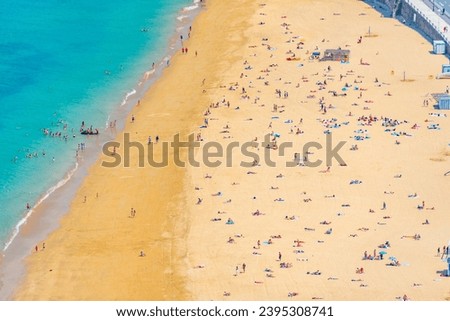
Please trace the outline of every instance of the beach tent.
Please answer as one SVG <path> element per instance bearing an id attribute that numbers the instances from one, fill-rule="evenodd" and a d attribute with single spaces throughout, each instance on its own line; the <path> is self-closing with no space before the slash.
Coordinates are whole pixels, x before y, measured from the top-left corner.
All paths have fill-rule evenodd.
<path id="1" fill-rule="evenodd" d="M 450 110 L 450 95 L 443 95 L 439 98 L 438 103 L 438 109 L 443 110 Z"/>
<path id="2" fill-rule="evenodd" d="M 311 60 L 319 59 L 320 55 L 320 52 L 319 51 L 316 51 L 312 52 L 312 53 L 310 57 Z"/>
<path id="3" fill-rule="evenodd" d="M 443 64 L 442 67 L 442 73 L 445 74 L 449 74 L 450 72 L 450 64 Z"/>
<path id="4" fill-rule="evenodd" d="M 433 40 L 433 53 L 436 54 L 445 54 L 446 52 L 446 46 L 444 41 L 442 40 Z"/>
<path id="5" fill-rule="evenodd" d="M 447 270 L 445 274 L 446 276 L 450 276 L 450 257 L 447 257 L 447 263 L 448 267 L 447 265 Z"/>
<path id="6" fill-rule="evenodd" d="M 350 50 L 334 49 L 329 49 L 325 50 L 324 55 L 320 60 L 321 61 L 338 61 L 346 63 L 350 61 L 349 60 Z"/>
<path id="7" fill-rule="evenodd" d="M 450 95 L 445 93 L 434 93 L 430 95 L 437 101 L 438 105 L 437 104 L 437 109 L 444 110 L 450 110 Z"/>
<path id="8" fill-rule="evenodd" d="M 447 269 L 443 271 L 443 275 L 449 277 L 450 277 L 450 252 L 449 248 L 450 246 L 450 242 L 449 242 L 447 247 L 443 254 L 442 259 L 443 261 L 447 263 Z"/>

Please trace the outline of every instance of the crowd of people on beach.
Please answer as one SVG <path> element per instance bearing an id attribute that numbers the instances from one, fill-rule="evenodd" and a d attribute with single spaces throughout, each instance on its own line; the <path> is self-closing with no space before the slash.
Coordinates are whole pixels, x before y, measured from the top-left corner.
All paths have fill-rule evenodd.
<path id="1" fill-rule="evenodd" d="M 390 83 L 379 76 L 373 77 L 374 81 L 367 80 L 364 73 L 352 64 L 335 67 L 331 64 L 325 65 L 314 59 L 305 64 L 295 65 L 294 61 L 311 52 L 304 47 L 309 46 L 318 51 L 321 44 L 310 44 L 304 39 L 293 35 L 285 16 L 281 29 L 280 39 L 284 39 L 292 47 L 282 52 L 277 49 L 283 45 L 263 33 L 260 51 L 257 44 L 248 47 L 248 54 L 237 73 L 236 81 L 232 81 L 215 89 L 212 100 L 205 109 L 203 122 L 197 135 L 203 142 L 208 142 L 210 136 L 223 141 L 237 135 L 226 119 L 230 117 L 235 118 L 242 112 L 243 120 L 250 129 L 253 124 L 268 124 L 266 130 L 252 131 L 255 152 L 266 134 L 271 138 L 270 144 L 262 147 L 276 151 L 281 143 L 291 139 L 289 135 L 312 135 L 315 129 L 321 128 L 324 135 L 352 130 L 351 138 L 359 142 L 347 148 L 356 154 L 366 148 L 373 136 L 369 131 L 381 129 L 393 137 L 389 139 L 394 145 L 399 145 L 401 137 L 413 137 L 409 130 L 421 131 L 421 124 L 404 118 L 390 116 L 385 108 L 381 114 L 377 97 L 389 100 L 396 94 Z M 234 203 L 239 194 L 222 192 L 206 195 L 203 188 L 196 188 L 198 211 L 202 214 L 202 208 L 221 207 Z M 328 238 L 333 238 L 335 228 L 330 226 L 333 222 L 328 215 L 327 219 L 317 220 L 317 225 L 303 226 L 302 231 L 308 241 L 318 244 L 324 243 L 328 240 L 315 233 L 320 230 Z M 297 239 L 293 247 L 303 247 L 294 251 L 294 261 L 282 260 L 279 252 L 277 269 L 296 269 L 299 262 L 311 262 L 312 256 L 306 243 Z M 371 253 L 364 252 L 362 261 L 382 261 L 389 257 L 387 266 L 402 267 L 401 263 L 392 254 L 393 249 L 387 240 Z M 279 240 L 273 237 L 265 238 L 261 235 L 262 242 L 256 239 L 256 244 L 247 250 L 250 255 L 259 257 L 267 255 L 268 248 L 275 247 Z M 261 199 L 257 192 L 266 188 L 279 194 L 271 198 L 276 205 L 295 201 L 282 194 L 281 188 L 268 182 L 266 187 L 258 185 L 257 189 L 249 187 L 255 194 L 253 200 Z M 222 220 L 220 213 L 227 213 L 219 210 L 215 216 L 207 219 L 216 224 L 224 224 L 236 227 L 231 230 L 237 232 L 240 225 L 239 217 L 245 213 L 234 213 L 233 218 Z M 263 208 L 262 203 L 258 203 L 261 207 L 248 212 L 255 222 L 276 215 L 277 211 L 272 207 Z M 283 214 L 284 221 L 291 222 L 298 229 L 306 218 L 312 221 L 306 212 L 298 214 Z M 383 199 L 381 210 L 385 214 L 381 215 L 375 226 L 386 226 L 394 214 Z M 297 201 L 302 200 L 306 206 L 318 197 L 323 197 L 330 201 L 340 197 L 340 193 L 306 196 L 306 192 Z M 305 173 L 309 173 L 305 165 L 312 154 L 295 152 L 293 158 L 294 162 L 304 167 Z M 364 227 L 350 234 L 352 240 L 360 233 L 375 235 L 375 228 Z M 299 69 L 294 79 L 282 73 L 285 64 Z M 244 171 L 248 175 L 257 176 L 263 163 L 255 160 L 253 164 L 254 169 Z M 292 180 L 297 169 L 278 174 L 274 178 Z M 226 236 L 226 243 L 232 248 L 242 243 L 233 236 Z M 263 271 L 268 278 L 274 278 L 279 271 L 271 266 Z M 352 178 L 347 181 L 349 185 L 372 184 L 359 178 Z M 345 209 L 351 211 L 350 204 L 344 202 L 337 216 L 345 218 Z M 209 186 L 216 181 L 207 173 L 208 182 L 195 182 Z M 314 73 L 306 74 L 307 65 L 316 64 Z M 331 165 L 318 172 L 325 175 L 333 172 Z M 366 267 L 357 267 L 356 274 L 366 274 Z M 359 62 L 366 69 L 372 66 L 361 58 Z M 306 274 L 320 276 L 325 272 L 317 270 Z M 380 215 L 372 208 L 368 208 L 369 215 Z M 415 233 L 413 240 L 421 240 L 420 233 Z M 393 196 L 394 192 L 384 191 L 384 196 Z M 328 211 L 330 206 L 323 204 L 322 211 Z M 258 275 L 251 264 L 247 269 Z M 283 57 L 284 64 L 273 58 Z M 438 114 L 433 117 L 446 117 L 446 113 Z M 393 179 L 401 179 L 403 174 L 397 174 Z M 356 44 L 362 46 L 362 36 Z M 248 110 L 256 110 L 250 117 Z M 361 283 L 361 287 L 369 287 L 367 283 Z M 430 225 L 427 218 L 423 226 Z M 292 297 L 295 292 L 291 291 L 287 296 Z M 237 265 L 234 275 L 239 275 Z M 356 194 L 360 186 L 354 186 Z M 209 240 L 208 244 L 214 244 L 215 240 Z M 410 300 L 405 294 L 402 300 Z M 233 294 L 224 290 L 228 297 Z M 327 280 L 337 280 L 334 276 Z M 398 235 L 400 240 L 405 237 Z M 264 22 L 260 27 L 265 28 Z M 313 125 L 315 119 L 317 127 Z"/>

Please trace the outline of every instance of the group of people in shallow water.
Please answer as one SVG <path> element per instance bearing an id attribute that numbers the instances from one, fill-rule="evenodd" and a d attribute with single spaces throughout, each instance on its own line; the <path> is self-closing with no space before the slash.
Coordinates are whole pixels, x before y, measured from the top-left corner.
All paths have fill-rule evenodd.
<path id="1" fill-rule="evenodd" d="M 83 120 L 79 132 L 83 135 L 98 135 L 99 133 L 98 129 L 96 128 L 94 129 L 92 125 L 88 128 L 85 127 L 85 123 Z"/>

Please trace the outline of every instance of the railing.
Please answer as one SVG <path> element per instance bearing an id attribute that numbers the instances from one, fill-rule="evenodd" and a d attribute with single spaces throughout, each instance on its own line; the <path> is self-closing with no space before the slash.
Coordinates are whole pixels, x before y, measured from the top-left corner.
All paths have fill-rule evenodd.
<path id="1" fill-rule="evenodd" d="M 442 31 L 441 32 L 441 27 L 439 23 L 439 19 L 441 19 L 438 14 L 433 11 L 431 11 L 433 9 L 429 8 L 429 9 L 431 12 L 427 14 L 416 6 L 414 3 L 418 2 L 417 1 L 407 0 L 402 0 L 406 3 L 418 13 L 424 20 L 428 22 L 428 23 L 442 38 L 450 47 L 450 42 L 448 37 L 447 34 Z M 438 21 L 438 25 L 436 26 L 435 22 L 432 21 L 429 16 L 430 13 L 437 16 Z M 435 7 L 441 11 L 443 11 L 441 7 L 435 4 Z M 446 23 L 444 19 L 442 19 L 444 23 L 444 26 L 448 28 L 448 24 Z M 425 2 L 424 5 L 426 5 Z"/>

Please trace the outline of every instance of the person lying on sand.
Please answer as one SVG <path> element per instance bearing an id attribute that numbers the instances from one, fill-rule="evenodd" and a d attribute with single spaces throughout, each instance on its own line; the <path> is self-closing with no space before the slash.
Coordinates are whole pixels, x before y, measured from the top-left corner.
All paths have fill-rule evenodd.
<path id="1" fill-rule="evenodd" d="M 257 210 L 251 214 L 254 216 L 265 215 L 263 213 L 258 210 L 260 209 Z"/>
<path id="2" fill-rule="evenodd" d="M 312 275 L 321 275 L 321 274 L 320 270 L 317 270 L 313 272 L 308 272 L 305 274 Z"/>

